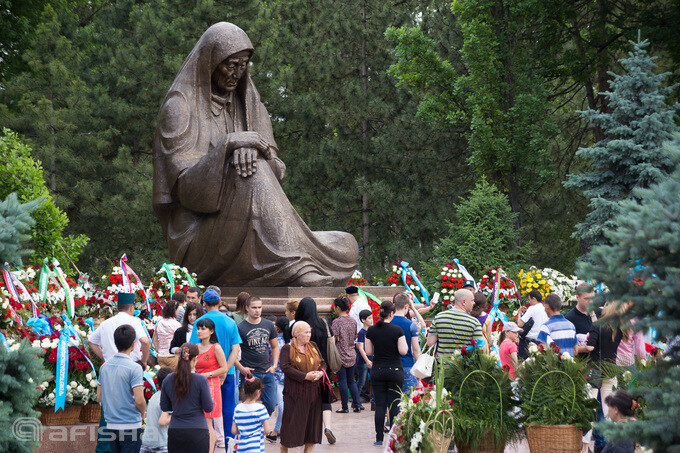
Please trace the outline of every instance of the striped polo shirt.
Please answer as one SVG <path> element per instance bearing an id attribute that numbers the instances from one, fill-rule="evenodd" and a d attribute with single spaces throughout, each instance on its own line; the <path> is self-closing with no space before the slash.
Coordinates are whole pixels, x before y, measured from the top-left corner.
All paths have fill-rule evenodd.
<path id="1" fill-rule="evenodd" d="M 440 355 L 451 355 L 455 351 L 467 346 L 471 345 L 472 341 L 478 339 L 483 339 L 482 327 L 479 321 L 470 315 L 458 309 L 452 309 L 441 312 L 434 317 L 429 333 L 437 336 L 437 353 Z"/>
<path id="2" fill-rule="evenodd" d="M 537 338 L 538 342 L 548 345 L 554 343 L 558 346 L 561 352 L 566 352 L 573 356 L 574 354 L 574 348 L 577 342 L 575 326 L 561 314 L 557 314 L 550 317 L 542 326 Z"/>

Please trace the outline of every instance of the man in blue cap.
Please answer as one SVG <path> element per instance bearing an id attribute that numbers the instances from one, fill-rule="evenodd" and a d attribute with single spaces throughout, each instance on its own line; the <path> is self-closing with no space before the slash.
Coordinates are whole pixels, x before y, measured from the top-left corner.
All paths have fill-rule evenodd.
<path id="1" fill-rule="evenodd" d="M 224 432 L 226 437 L 232 437 L 231 432 L 235 407 L 235 400 L 234 396 L 236 391 L 235 369 L 234 364 L 237 359 L 242 341 L 236 323 L 230 317 L 219 311 L 220 301 L 220 297 L 216 291 L 212 289 L 207 289 L 203 295 L 203 301 L 206 308 L 206 314 L 197 319 L 196 323 L 202 319 L 206 318 L 212 320 L 215 325 L 215 332 L 218 342 L 228 356 L 227 361 L 228 372 L 225 381 L 221 387 L 222 405 Z M 197 334 L 197 329 L 193 329 L 190 341 L 192 343 L 200 343 Z"/>

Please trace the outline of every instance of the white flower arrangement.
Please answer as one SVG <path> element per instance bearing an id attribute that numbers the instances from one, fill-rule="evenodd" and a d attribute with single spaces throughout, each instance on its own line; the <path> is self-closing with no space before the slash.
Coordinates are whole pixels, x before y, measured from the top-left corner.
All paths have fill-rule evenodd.
<path id="1" fill-rule="evenodd" d="M 540 271 L 543 277 L 551 288 L 551 292 L 556 293 L 562 299 L 563 303 L 571 303 L 575 302 L 575 288 L 578 283 L 578 279 L 574 276 L 567 276 L 556 270 L 551 268 L 545 268 Z"/>

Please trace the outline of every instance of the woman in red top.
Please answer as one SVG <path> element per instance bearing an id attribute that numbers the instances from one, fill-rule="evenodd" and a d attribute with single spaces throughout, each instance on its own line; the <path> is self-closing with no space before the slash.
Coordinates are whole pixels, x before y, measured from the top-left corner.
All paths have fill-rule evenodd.
<path id="1" fill-rule="evenodd" d="M 214 403 L 213 411 L 205 414 L 208 421 L 208 425 L 210 432 L 210 450 L 212 452 L 216 441 L 218 447 L 224 447 L 225 442 L 222 415 L 221 385 L 228 370 L 226 358 L 222 347 L 218 344 L 215 332 L 215 325 L 212 320 L 204 318 L 198 321 L 195 326 L 197 330 L 197 336 L 202 341 L 198 345 L 199 354 L 198 355 L 195 370 L 207 378 L 211 395 Z"/>

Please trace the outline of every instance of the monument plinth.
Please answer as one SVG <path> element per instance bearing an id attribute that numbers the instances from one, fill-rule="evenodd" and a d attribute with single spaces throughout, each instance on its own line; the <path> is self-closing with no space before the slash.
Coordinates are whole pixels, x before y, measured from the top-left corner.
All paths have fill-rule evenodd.
<path id="1" fill-rule="evenodd" d="M 299 300 L 305 297 L 312 297 L 317 304 L 319 316 L 329 316 L 333 300 L 344 293 L 346 287 L 221 287 L 221 299 L 227 302 L 230 310 L 235 310 L 235 301 L 238 294 L 243 291 L 247 292 L 253 296 L 258 296 L 263 301 L 263 315 L 283 316 L 285 312 L 285 303 L 290 299 Z M 398 292 L 406 290 L 403 286 L 362 286 L 361 289 L 372 294 L 382 300 L 391 299 Z"/>

